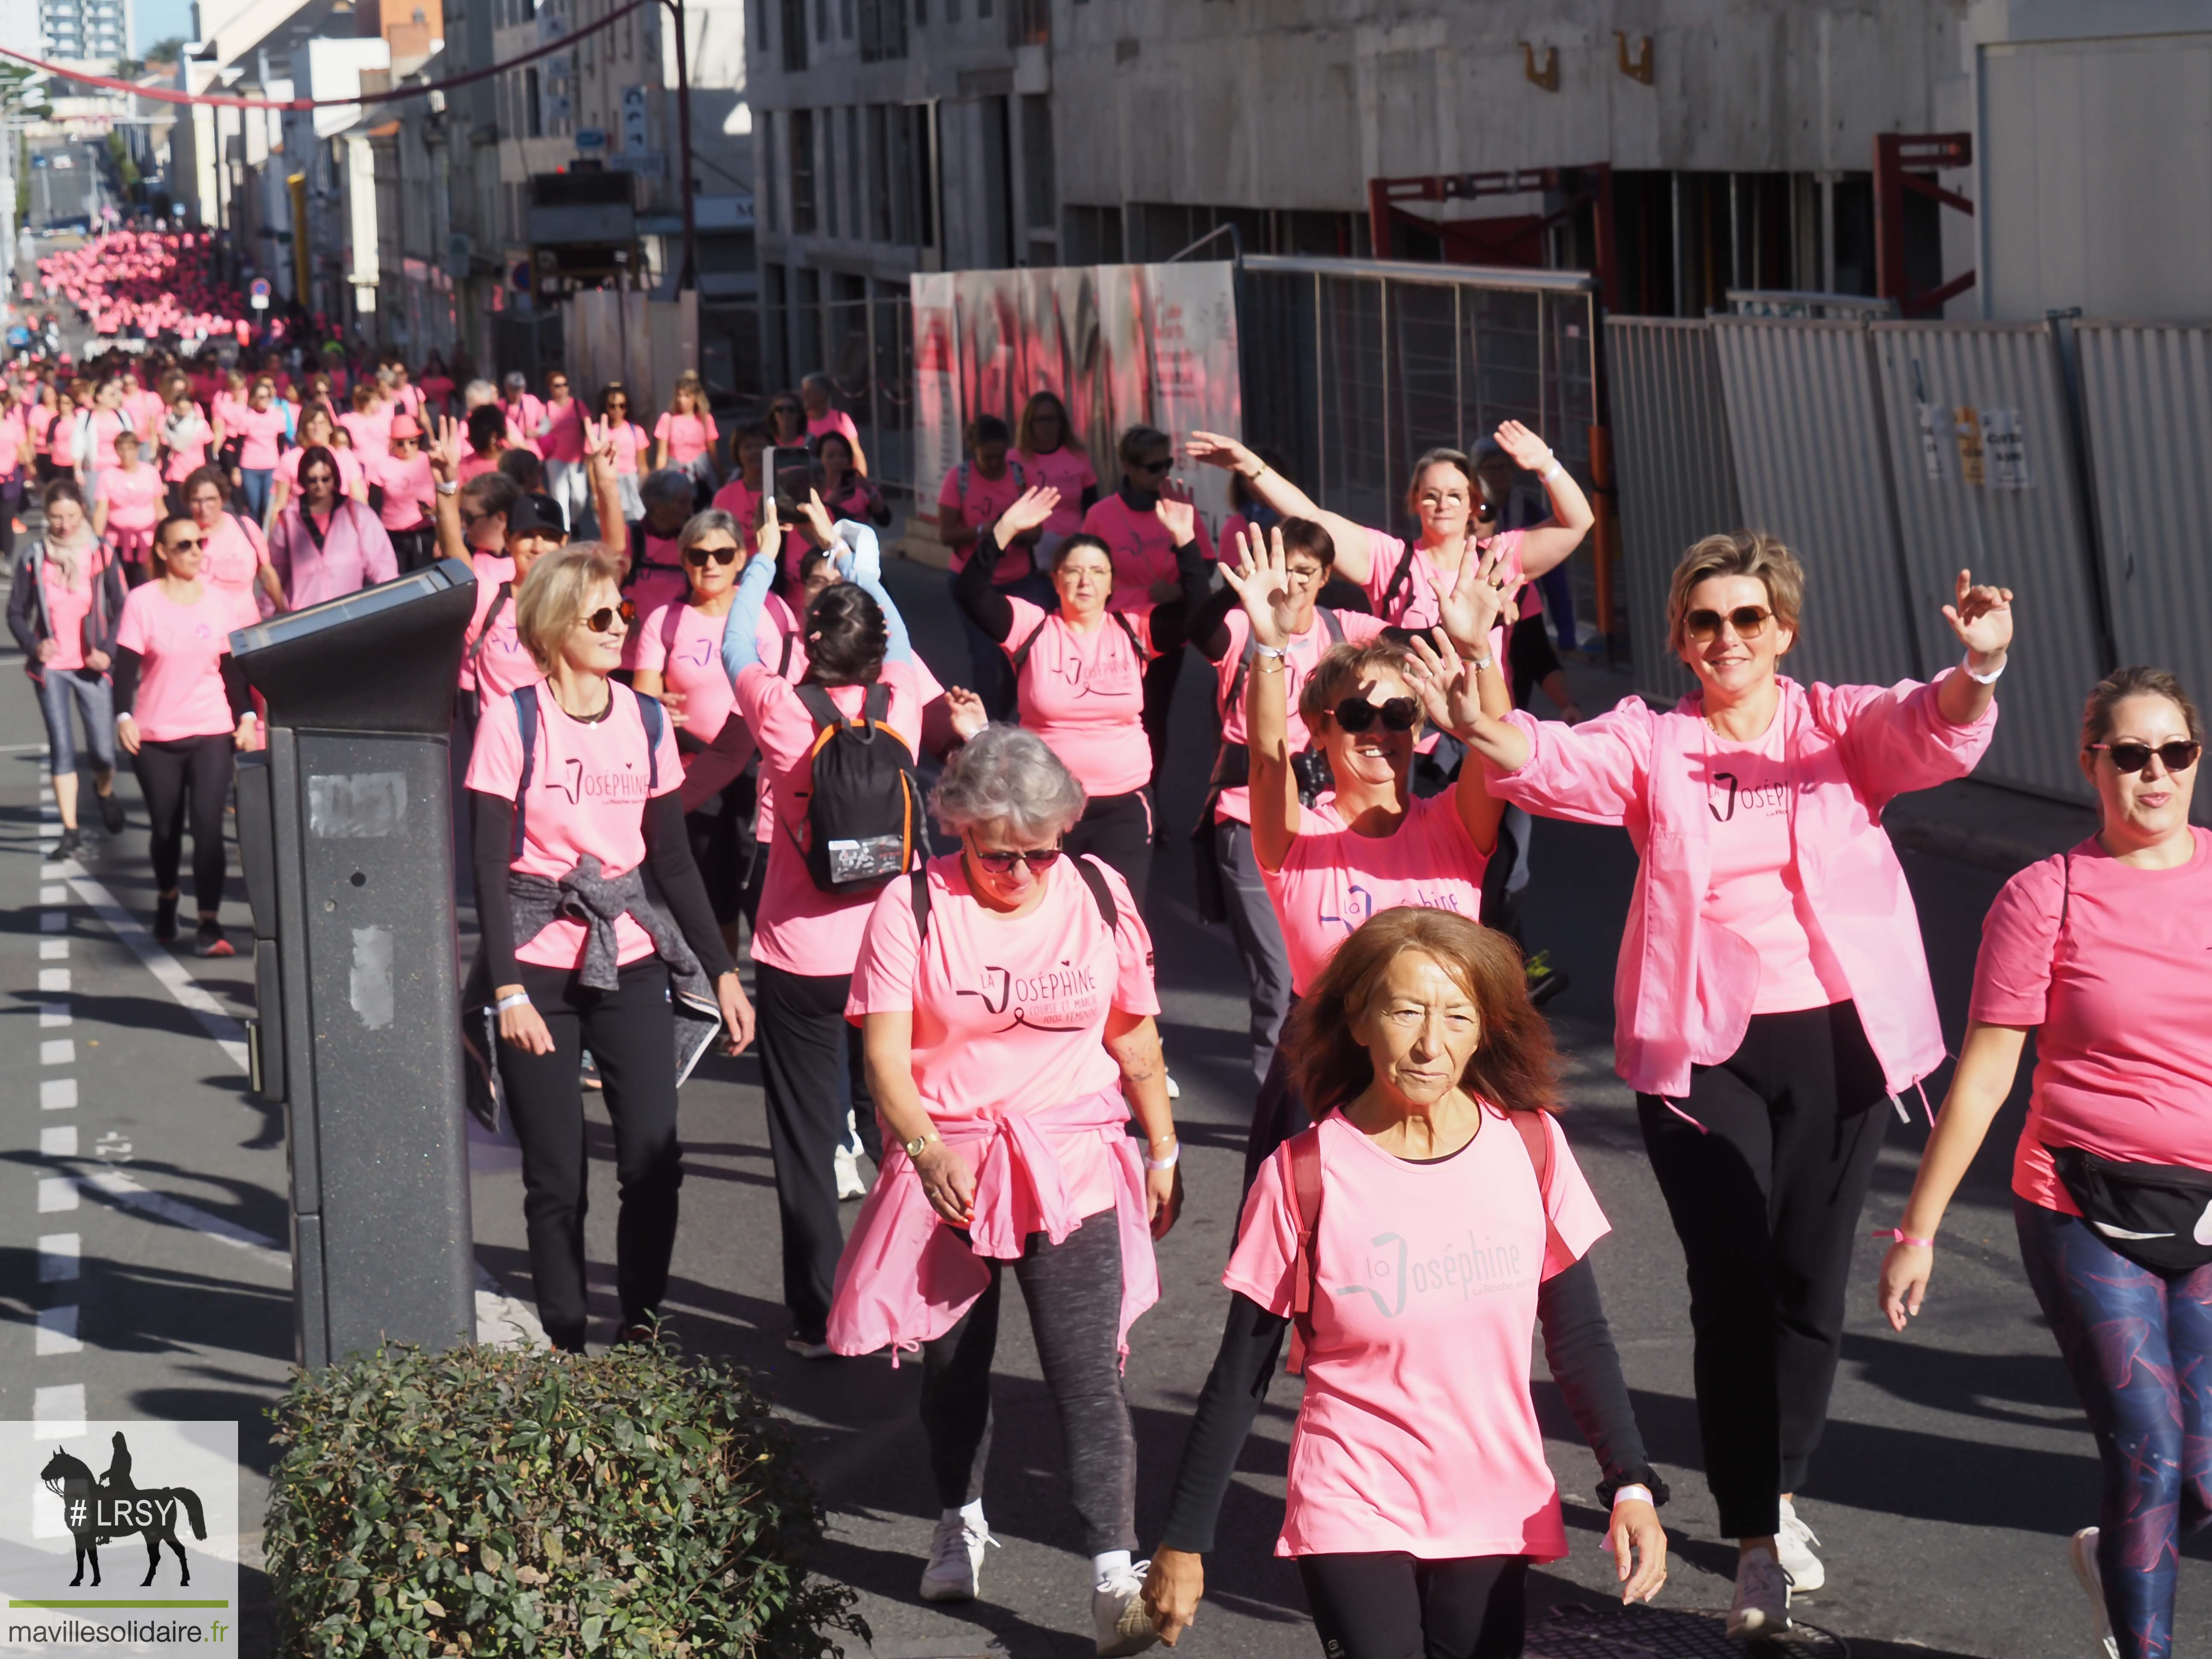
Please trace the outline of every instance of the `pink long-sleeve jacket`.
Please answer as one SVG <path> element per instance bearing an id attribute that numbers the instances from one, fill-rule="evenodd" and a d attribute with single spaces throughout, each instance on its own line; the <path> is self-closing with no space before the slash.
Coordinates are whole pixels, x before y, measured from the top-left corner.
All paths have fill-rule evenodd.
<path id="1" fill-rule="evenodd" d="M 1741 1045 L 1759 982 L 1759 959 L 1741 936 L 1702 920 L 1712 867 L 1711 822 L 1698 763 L 1711 737 L 1694 695 L 1663 713 L 1635 698 L 1577 727 L 1510 714 L 1531 741 L 1530 758 L 1515 773 L 1487 772 L 1492 792 L 1538 815 L 1626 827 L 1642 860 L 1616 967 L 1616 1072 L 1638 1091 L 1678 1099 L 1688 1094 L 1692 1065 L 1722 1063 Z M 1880 817 L 1890 799 L 1967 775 L 1990 744 L 1997 715 L 1995 704 L 1969 726 L 1952 726 L 1937 706 L 1939 678 L 1929 685 L 1905 680 L 1892 687 L 1805 685 L 1781 678 L 1784 742 L 1796 793 L 1790 819 L 1795 859 L 1804 892 L 1850 986 L 1861 1022 L 1893 1097 L 1926 1077 L 1946 1054 L 1911 895 Z"/>

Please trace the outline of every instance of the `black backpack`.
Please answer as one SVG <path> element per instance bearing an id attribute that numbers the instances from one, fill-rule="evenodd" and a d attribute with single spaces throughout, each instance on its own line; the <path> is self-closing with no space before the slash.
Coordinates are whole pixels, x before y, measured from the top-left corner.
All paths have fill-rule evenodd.
<path id="1" fill-rule="evenodd" d="M 890 690 L 879 683 L 867 686 L 860 717 L 848 722 L 823 687 L 811 682 L 793 688 L 817 727 L 806 801 L 808 838 L 800 848 L 817 888 L 834 895 L 856 892 L 910 870 L 923 834 L 923 797 L 914 755 L 901 735 L 887 726 Z"/>
<path id="2" fill-rule="evenodd" d="M 1099 865 L 1091 855 L 1069 855 L 1073 865 L 1091 895 L 1092 900 L 1110 935 L 1118 928 L 1118 907 Z M 928 887 L 928 872 L 926 867 L 911 873 L 910 905 L 917 925 L 917 946 L 926 940 L 933 903 Z"/>

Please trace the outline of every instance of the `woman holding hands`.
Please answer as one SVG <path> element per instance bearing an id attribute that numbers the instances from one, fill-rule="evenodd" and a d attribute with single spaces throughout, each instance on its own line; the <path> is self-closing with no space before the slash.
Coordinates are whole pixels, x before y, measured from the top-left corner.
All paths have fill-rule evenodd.
<path id="1" fill-rule="evenodd" d="M 2212 833 L 2189 822 L 2204 734 L 2198 712 L 2174 675 L 2137 666 L 2111 674 L 2089 694 L 2079 762 L 2100 800 L 2098 835 L 2013 877 L 1985 920 L 1967 1028 L 1954 1076 L 1902 1219 L 1881 1271 L 1881 1305 L 1896 1330 L 1920 1313 L 1934 1267 L 1934 1242 L 1950 1201 L 2014 1085 L 2030 1030 L 2037 1049 L 2028 1115 L 2012 1162 L 2013 1209 L 2023 1263 L 2093 1427 L 2104 1472 L 2098 1522 L 2072 1538 L 2070 1565 L 2091 1602 L 2098 1651 L 2112 1659 L 2166 1659 L 2174 1650 L 2174 1605 L 2179 1541 L 2212 1515 L 2212 1251 L 2203 1221 L 2212 1186 Z"/>
<path id="2" fill-rule="evenodd" d="M 1741 1540 L 1730 1632 L 1757 1637 L 1786 1627 L 1790 1590 L 1817 1589 L 1825 1573 L 1793 1504 L 1821 1435 L 1838 1355 L 1851 1241 L 1885 1129 L 1887 1106 L 1939 1064 L 1945 1051 L 1911 896 L 1879 814 L 1893 796 L 1966 775 L 1985 750 L 1996 720 L 1993 693 L 2012 636 L 2011 592 L 1958 577 L 1955 603 L 1943 608 L 1965 659 L 1931 683 L 1881 687 L 1799 684 L 1778 672 L 1801 624 L 1805 575 L 1794 554 L 1767 535 L 1741 531 L 1698 542 L 1676 566 L 1669 593 L 1669 638 L 1699 687 L 1666 713 L 1633 699 L 1578 726 L 1484 711 L 1465 737 L 1497 793 L 1536 814 L 1626 827 L 1642 860 L 1616 975 L 1617 1071 L 1637 1091 L 1643 1135 L 1688 1261 L 1698 1410 L 1722 1534 Z"/>

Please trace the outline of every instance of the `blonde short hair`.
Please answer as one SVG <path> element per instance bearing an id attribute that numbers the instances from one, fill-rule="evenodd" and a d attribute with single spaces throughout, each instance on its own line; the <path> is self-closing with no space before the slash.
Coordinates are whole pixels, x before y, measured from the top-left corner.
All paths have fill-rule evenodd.
<path id="1" fill-rule="evenodd" d="M 517 634 L 541 670 L 550 672 L 558 656 L 562 639 L 585 612 L 591 591 L 602 581 L 619 586 L 625 567 L 620 554 L 600 543 L 571 544 L 538 557 L 514 597 Z"/>
<path id="2" fill-rule="evenodd" d="M 1778 624 L 1794 633 L 1800 628 L 1805 584 L 1804 569 L 1794 553 L 1778 538 L 1762 531 L 1742 530 L 1705 537 L 1686 550 L 1673 573 L 1668 602 L 1668 648 L 1679 653 L 1686 644 L 1686 618 L 1691 592 L 1702 582 L 1714 578 L 1744 576 L 1759 580 L 1766 589 L 1769 607 Z"/>

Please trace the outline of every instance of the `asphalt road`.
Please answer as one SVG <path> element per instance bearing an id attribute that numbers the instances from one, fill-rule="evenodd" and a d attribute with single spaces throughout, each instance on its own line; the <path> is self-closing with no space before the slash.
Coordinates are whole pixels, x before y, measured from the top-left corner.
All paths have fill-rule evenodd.
<path id="1" fill-rule="evenodd" d="M 242 1067 L 223 1045 L 252 1000 L 246 962 L 175 958 L 137 932 L 152 906 L 143 812 L 126 776 L 131 827 L 112 842 L 95 836 L 75 869 L 41 857 L 40 727 L 27 690 L 0 697 L 0 911 L 8 1018 L 0 1022 L 0 1147 L 18 1169 L 0 1243 L 0 1412 L 13 1417 L 232 1417 L 243 1425 L 247 1515 L 260 1512 L 271 1455 L 261 1413 L 279 1394 L 293 1353 L 284 1235 L 282 1121 L 245 1096 Z M 2087 1608 L 2065 1568 L 2065 1537 L 2093 1519 L 2098 1471 L 2087 1430 L 2018 1267 L 2005 1186 L 2018 1101 L 1993 1137 L 1948 1230 L 1929 1312 L 1907 1336 L 1891 1334 L 1872 1304 L 1879 1247 L 1864 1238 L 1831 1431 L 1800 1508 L 1823 1540 L 1829 1585 L 1797 1610 L 1866 1656 L 1914 1653 L 2028 1659 L 2091 1653 Z M 1086 1569 L 1066 1499 L 1057 1426 L 1024 1320 L 1004 1322 L 988 1507 L 996 1536 L 976 1604 L 927 1608 L 913 1594 L 934 1514 L 915 1412 L 917 1371 L 876 1360 L 806 1364 L 785 1354 L 769 1161 L 754 1060 L 710 1060 L 684 1095 L 688 1179 L 669 1311 L 687 1346 L 756 1366 L 789 1416 L 833 1519 L 822 1570 L 859 1588 L 879 1656 L 1087 1654 Z M 1689 1340 L 1679 1252 L 1640 1147 L 1630 1095 L 1611 1073 L 1609 984 L 1633 860 L 1620 834 L 1548 823 L 1539 827 L 1528 933 L 1576 975 L 1553 1013 L 1572 1066 L 1569 1135 L 1614 1227 L 1594 1255 L 1646 1437 L 1676 1493 L 1666 1513 L 1676 1555 L 1667 1607 L 1724 1607 L 1734 1550 L 1715 1538 L 1691 1400 Z M 1189 1409 L 1214 1350 L 1251 1089 L 1240 972 L 1224 934 L 1196 924 L 1180 839 L 1164 846 L 1153 909 L 1169 1060 L 1181 1086 L 1189 1205 L 1160 1252 L 1164 1299 L 1134 1329 L 1127 1376 L 1141 1449 L 1140 1531 L 1159 1526 Z M 1273 1557 L 1296 1382 L 1282 1381 L 1246 1453 L 1210 1567 L 1213 1593 L 1183 1651 L 1272 1658 L 1313 1650 L 1295 1574 Z M 1980 918 L 2000 881 L 1990 871 L 1908 854 L 1946 1023 L 1956 1037 Z M 1607 1582 L 1591 1462 L 1548 1383 L 1540 1396 L 1575 1553 L 1533 1579 L 1532 1607 L 1596 1602 Z M 527 1297 L 519 1178 L 511 1158 L 485 1147 L 473 1183 L 480 1260 Z M 1184 678 L 1163 821 L 1188 825 L 1210 754 L 1205 676 Z M 966 678 L 937 574 L 896 566 L 891 577 L 924 652 L 948 681 Z M 594 1106 L 592 1260 L 601 1338 L 613 1327 L 611 1141 Z M 1926 1129 L 1893 1123 L 1866 1224 L 1894 1219 Z M 2212 1573 L 2200 1542 L 2182 1564 L 2182 1655 L 2212 1652 L 2191 1613 L 2212 1606 Z M 242 939 L 247 917 L 235 874 L 226 917 Z"/>

